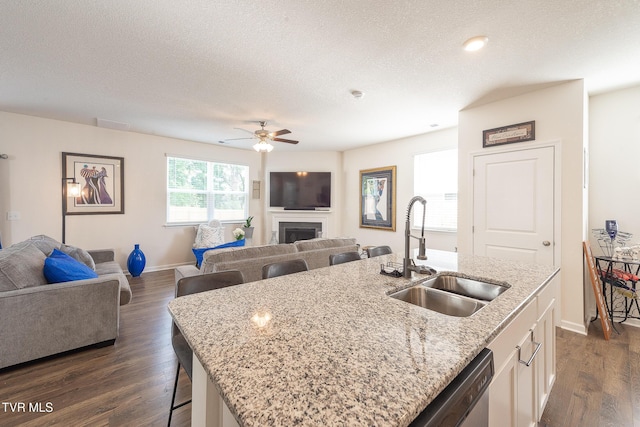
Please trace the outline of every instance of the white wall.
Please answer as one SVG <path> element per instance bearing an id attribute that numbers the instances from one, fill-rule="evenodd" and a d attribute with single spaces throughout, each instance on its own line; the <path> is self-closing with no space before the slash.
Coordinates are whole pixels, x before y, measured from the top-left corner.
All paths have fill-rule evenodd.
<path id="1" fill-rule="evenodd" d="M 604 228 L 606 219 L 617 219 L 620 230 L 633 233 L 634 237 L 632 242 L 640 243 L 640 198 L 637 191 L 640 187 L 640 86 L 629 88 L 596 96 L 590 97 L 590 152 L 589 229 Z M 592 237 L 591 241 L 595 254 L 601 254 L 596 241 Z"/>
<path id="2" fill-rule="evenodd" d="M 412 137 L 345 151 L 343 155 L 344 196 L 342 216 L 342 235 L 356 237 L 357 241 L 364 246 L 390 245 L 394 252 L 404 252 L 404 228 L 406 216 L 406 210 L 410 199 L 414 196 L 413 181 L 414 155 L 422 153 L 453 148 L 457 148 L 457 130 L 452 128 L 442 130 Z M 360 170 L 376 168 L 395 165 L 397 167 L 396 222 L 396 232 L 359 227 L 360 210 L 360 187 L 359 176 Z M 456 233 L 427 233 L 427 248 L 455 251 L 456 243 Z M 417 243 L 412 238 L 412 248 Z"/>
<path id="3" fill-rule="evenodd" d="M 249 165 L 252 180 L 258 180 L 261 174 L 261 159 L 258 153 L 213 145 L 95 127 L 4 112 L 0 112 L 0 153 L 9 154 L 9 160 L 0 160 L 0 229 L 3 247 L 37 234 L 45 234 L 61 240 L 61 191 L 62 181 L 61 152 L 69 152 L 124 157 L 125 213 L 121 215 L 95 215 L 67 216 L 66 243 L 89 249 L 110 247 L 116 249 L 117 259 L 123 267 L 135 243 L 139 243 L 147 258 L 146 271 L 194 262 L 191 246 L 195 235 L 194 227 L 166 227 L 166 154 Z M 262 222 L 260 200 L 250 200 L 250 214 L 256 216 L 256 224 Z M 6 211 L 20 212 L 20 221 L 7 221 Z M 227 226 L 229 241 L 231 226 Z"/>
<path id="4" fill-rule="evenodd" d="M 640 223 L 637 216 L 640 211 L 640 199 L 635 196 L 634 189 L 640 187 L 640 179 L 637 172 L 640 155 L 640 85 L 591 97 L 589 117 L 590 150 L 589 155 L 589 237 L 595 255 L 604 254 L 590 231 L 595 228 L 604 228 L 606 219 L 617 219 L 621 231 L 630 232 L 634 236 L 629 243 L 634 244 L 640 243 Z M 588 312 L 595 316 L 595 301 L 592 292 L 587 292 Z"/>
<path id="5" fill-rule="evenodd" d="M 582 80 L 576 80 L 508 99 L 461 111 L 459 115 L 459 157 L 460 161 L 459 176 L 459 198 L 458 243 L 460 252 L 473 253 L 472 215 L 472 177 L 471 154 L 480 152 L 487 153 L 500 147 L 482 149 L 482 130 L 533 120 L 536 124 L 536 141 L 520 143 L 521 147 L 543 142 L 561 141 L 561 220 L 559 225 L 561 230 L 560 253 L 561 281 L 562 285 L 561 300 L 561 318 L 563 327 L 585 333 L 585 324 L 582 241 L 586 235 L 584 201 L 586 194 L 583 188 L 583 151 L 585 147 L 586 131 L 587 100 Z"/>

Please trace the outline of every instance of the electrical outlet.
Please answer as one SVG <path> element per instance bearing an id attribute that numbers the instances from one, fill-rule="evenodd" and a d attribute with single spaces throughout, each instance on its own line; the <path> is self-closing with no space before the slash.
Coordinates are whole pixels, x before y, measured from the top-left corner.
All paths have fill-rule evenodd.
<path id="1" fill-rule="evenodd" d="M 8 221 L 11 221 L 20 220 L 20 212 L 16 211 L 8 211 L 6 215 Z"/>

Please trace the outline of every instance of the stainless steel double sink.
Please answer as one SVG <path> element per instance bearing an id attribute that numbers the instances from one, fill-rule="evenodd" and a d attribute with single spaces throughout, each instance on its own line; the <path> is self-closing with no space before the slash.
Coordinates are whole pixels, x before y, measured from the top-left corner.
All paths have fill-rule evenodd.
<path id="1" fill-rule="evenodd" d="M 501 285 L 449 275 L 441 275 L 412 287 L 390 294 L 391 297 L 431 310 L 447 315 L 459 317 L 467 317 L 472 315 L 508 289 L 508 285 Z"/>

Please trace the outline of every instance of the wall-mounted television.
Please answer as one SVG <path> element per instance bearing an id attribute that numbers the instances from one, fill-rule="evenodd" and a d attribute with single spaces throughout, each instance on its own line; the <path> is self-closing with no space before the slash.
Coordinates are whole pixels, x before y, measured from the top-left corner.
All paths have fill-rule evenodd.
<path id="1" fill-rule="evenodd" d="M 286 209 L 304 209 L 327 208 L 331 207 L 331 172 L 270 172 L 270 207 L 282 207 Z"/>

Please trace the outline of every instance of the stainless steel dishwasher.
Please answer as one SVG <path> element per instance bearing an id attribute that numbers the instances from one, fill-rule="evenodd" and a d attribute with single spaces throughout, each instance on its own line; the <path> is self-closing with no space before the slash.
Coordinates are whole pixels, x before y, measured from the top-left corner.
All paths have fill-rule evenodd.
<path id="1" fill-rule="evenodd" d="M 410 427 L 446 427 L 450 426 L 463 427 L 482 427 L 488 425 L 488 394 L 487 389 L 494 373 L 493 355 L 491 350 L 485 348 L 480 353 L 425 409 L 410 425 Z"/>

